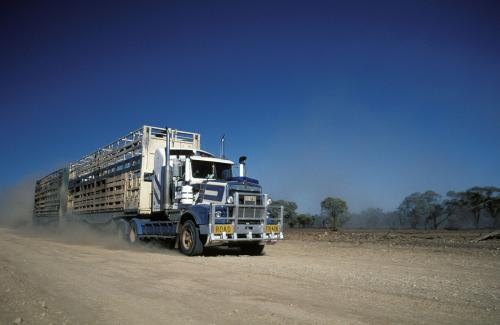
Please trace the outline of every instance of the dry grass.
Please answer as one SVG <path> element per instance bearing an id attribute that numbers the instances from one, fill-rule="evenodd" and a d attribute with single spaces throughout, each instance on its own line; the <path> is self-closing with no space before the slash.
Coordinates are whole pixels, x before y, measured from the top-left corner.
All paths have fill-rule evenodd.
<path id="1" fill-rule="evenodd" d="M 292 240 L 311 241 L 320 241 L 346 243 L 351 243 L 359 245 L 370 243 L 375 243 L 392 245 L 413 246 L 418 246 L 452 248 L 461 248 L 500 249 L 500 239 L 493 239 L 476 242 L 473 240 L 490 232 L 488 229 L 476 230 L 378 230 L 351 230 L 329 231 L 325 229 L 286 229 L 285 234 L 286 239 Z"/>

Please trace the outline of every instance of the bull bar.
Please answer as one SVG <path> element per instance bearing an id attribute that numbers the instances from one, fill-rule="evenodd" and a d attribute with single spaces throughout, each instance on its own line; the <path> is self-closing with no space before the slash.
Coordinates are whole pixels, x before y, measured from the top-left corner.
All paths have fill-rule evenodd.
<path id="1" fill-rule="evenodd" d="M 230 204 L 223 204 L 211 203 L 210 208 L 207 240 L 204 246 L 214 246 L 235 243 L 239 243 L 260 242 L 264 244 L 274 244 L 279 240 L 284 239 L 283 232 L 283 206 L 273 206 L 267 204 L 268 194 L 252 194 L 250 195 L 256 197 L 255 204 L 240 204 L 240 193 L 236 192 L 234 195 L 234 203 Z M 219 233 L 215 233 L 215 225 L 223 225 L 232 226 L 232 233 L 223 232 Z"/>

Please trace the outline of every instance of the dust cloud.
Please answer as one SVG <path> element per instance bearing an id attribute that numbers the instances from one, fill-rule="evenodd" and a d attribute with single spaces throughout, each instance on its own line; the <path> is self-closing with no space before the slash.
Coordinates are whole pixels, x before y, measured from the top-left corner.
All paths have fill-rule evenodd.
<path id="1" fill-rule="evenodd" d="M 74 221 L 67 221 L 65 217 L 61 217 L 57 223 L 42 225 L 34 224 L 32 219 L 33 213 L 35 180 L 23 180 L 12 186 L 0 189 L 0 227 L 8 229 L 13 232 L 26 236 L 39 237 L 67 244 L 80 245 L 88 245 L 104 247 L 114 249 L 131 248 L 129 244 L 117 236 L 111 223 L 97 226 L 82 222 Z M 167 243 L 153 241 L 134 246 L 134 249 L 153 249 L 164 247 Z"/>
<path id="2" fill-rule="evenodd" d="M 1 189 L 0 190 L 0 226 L 12 228 L 23 228 L 30 227 L 32 222 L 33 206 L 33 196 L 35 185 L 35 180 L 23 180 L 13 186 Z"/>

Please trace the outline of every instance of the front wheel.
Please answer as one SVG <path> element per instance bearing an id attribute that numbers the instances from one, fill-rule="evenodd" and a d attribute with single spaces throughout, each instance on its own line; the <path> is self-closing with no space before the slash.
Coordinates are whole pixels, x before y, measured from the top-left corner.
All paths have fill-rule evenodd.
<path id="1" fill-rule="evenodd" d="M 190 256 L 201 255 L 203 251 L 203 244 L 200 238 L 199 231 L 191 220 L 187 220 L 182 226 L 180 234 L 179 243 L 180 251 L 184 254 Z"/>

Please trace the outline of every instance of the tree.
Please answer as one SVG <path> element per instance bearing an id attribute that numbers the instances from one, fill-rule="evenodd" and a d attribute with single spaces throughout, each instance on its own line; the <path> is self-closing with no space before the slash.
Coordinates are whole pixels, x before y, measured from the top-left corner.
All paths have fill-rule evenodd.
<path id="1" fill-rule="evenodd" d="M 422 210 L 422 202 L 420 198 L 421 193 L 417 192 L 405 197 L 403 201 L 398 208 L 398 210 L 400 217 L 400 222 L 402 226 L 404 222 L 403 220 L 408 220 L 410 224 L 411 228 L 415 229 L 420 222 L 421 217 L 423 213 Z"/>
<path id="2" fill-rule="evenodd" d="M 450 198 L 446 203 L 449 212 L 456 212 L 457 209 L 461 208 L 465 208 L 472 214 L 475 227 L 478 228 L 479 226 L 479 222 L 482 212 L 486 207 L 490 197 L 493 192 L 484 187 L 473 187 L 465 191 L 459 192 L 455 192 L 451 191 L 447 193 Z M 493 214 L 496 216 L 496 212 L 493 206 L 491 206 Z"/>
<path id="3" fill-rule="evenodd" d="M 438 224 L 437 219 L 441 214 L 442 211 L 440 203 L 440 195 L 432 191 L 427 191 L 423 193 L 415 192 L 405 198 L 398 208 L 398 212 L 400 216 L 401 223 L 402 225 L 404 219 L 408 220 L 412 228 L 415 229 L 421 224 L 422 220 L 426 221 L 424 225 L 426 228 L 429 221 L 433 221 L 433 227 L 437 228 Z"/>
<path id="4" fill-rule="evenodd" d="M 284 223 L 289 225 L 289 226 L 293 228 L 297 223 L 297 205 L 295 202 L 283 200 L 278 200 L 273 202 L 273 205 L 280 206 L 280 205 L 284 207 L 283 215 L 284 221 Z"/>
<path id="5" fill-rule="evenodd" d="M 303 228 L 312 224 L 314 220 L 311 214 L 300 214 L 298 215 L 297 216 L 297 223 Z"/>
<path id="6" fill-rule="evenodd" d="M 340 227 L 348 220 L 349 216 L 347 213 L 348 209 L 347 203 L 343 200 L 339 198 L 327 197 L 321 203 L 321 209 L 322 213 L 326 216 L 327 220 L 333 225 L 333 230 L 337 230 L 338 227 Z"/>
<path id="7" fill-rule="evenodd" d="M 489 186 L 487 187 L 479 187 L 473 188 L 477 191 L 481 192 L 483 196 L 483 204 L 484 208 L 492 219 L 492 225 L 494 228 L 498 227 L 498 221 L 500 214 L 500 188 Z"/>
<path id="8" fill-rule="evenodd" d="M 472 213 L 474 217 L 475 228 L 479 228 L 479 222 L 482 210 L 484 209 L 484 202 L 485 200 L 482 193 L 476 188 L 472 188 L 458 194 L 461 195 L 465 203 L 465 204 Z"/>
<path id="9" fill-rule="evenodd" d="M 448 191 L 447 195 L 447 199 L 443 201 L 444 212 L 447 216 L 450 221 L 453 226 L 455 223 L 462 224 L 466 217 L 468 217 L 469 211 L 463 192 Z"/>
<path id="10" fill-rule="evenodd" d="M 439 225 L 448 219 L 448 216 L 446 216 L 439 221 L 438 222 L 438 218 L 442 215 L 443 215 L 444 209 L 442 204 L 438 203 L 431 203 L 429 206 L 429 213 L 426 219 L 426 224 L 431 221 L 432 223 L 432 229 L 437 229 Z"/>
<path id="11" fill-rule="evenodd" d="M 486 209 L 493 220 L 493 227 L 497 229 L 500 225 L 499 219 L 500 215 L 500 197 L 492 197 L 491 199 L 490 197 L 486 203 Z"/>
<path id="12" fill-rule="evenodd" d="M 445 201 L 445 209 L 449 216 L 459 214 L 460 211 L 468 211 L 472 216 L 475 227 L 478 228 L 481 215 L 485 210 L 492 219 L 492 227 L 498 227 L 498 220 L 500 216 L 500 188 L 491 186 L 481 187 L 476 186 L 465 191 L 459 192 L 450 191 L 447 195 L 450 198 Z"/>

